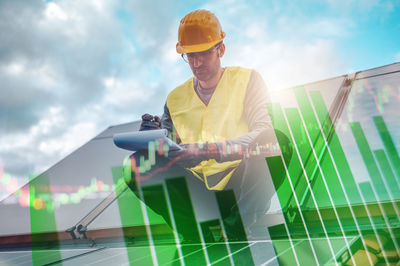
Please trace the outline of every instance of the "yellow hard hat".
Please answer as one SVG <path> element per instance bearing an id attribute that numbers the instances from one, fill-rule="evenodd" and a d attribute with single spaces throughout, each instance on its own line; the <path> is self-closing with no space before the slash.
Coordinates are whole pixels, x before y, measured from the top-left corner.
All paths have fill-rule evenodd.
<path id="1" fill-rule="evenodd" d="M 178 42 L 176 45 L 176 51 L 180 54 L 198 52 L 204 51 L 209 49 L 218 43 L 222 41 L 225 37 L 225 32 L 223 32 L 219 21 L 215 15 L 209 11 L 200 9 L 191 12 L 184 17 L 180 22 L 178 33 Z"/>

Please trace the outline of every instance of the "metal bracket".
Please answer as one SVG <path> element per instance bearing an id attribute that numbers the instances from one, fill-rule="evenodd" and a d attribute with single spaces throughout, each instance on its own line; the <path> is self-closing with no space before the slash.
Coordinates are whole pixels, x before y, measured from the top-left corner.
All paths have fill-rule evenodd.
<path id="1" fill-rule="evenodd" d="M 92 247 L 96 244 L 93 240 L 88 238 L 86 234 L 89 224 L 93 221 L 110 205 L 126 190 L 129 188 L 124 184 L 122 187 L 118 187 L 116 190 L 111 193 L 101 202 L 93 209 L 83 218 L 75 225 L 67 229 L 66 232 L 70 234 L 73 240 L 84 239 L 92 241 Z"/>

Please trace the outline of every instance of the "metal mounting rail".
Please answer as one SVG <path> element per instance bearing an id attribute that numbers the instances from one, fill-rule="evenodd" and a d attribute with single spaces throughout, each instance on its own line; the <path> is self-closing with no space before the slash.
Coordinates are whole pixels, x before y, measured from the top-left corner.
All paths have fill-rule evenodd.
<path id="1" fill-rule="evenodd" d="M 112 192 L 104 199 L 93 209 L 75 225 L 67 229 L 66 232 L 70 234 L 73 239 L 88 239 L 86 235 L 87 228 L 90 224 L 93 221 L 110 205 L 123 193 L 128 189 L 125 183 L 120 183 L 113 192 Z"/>

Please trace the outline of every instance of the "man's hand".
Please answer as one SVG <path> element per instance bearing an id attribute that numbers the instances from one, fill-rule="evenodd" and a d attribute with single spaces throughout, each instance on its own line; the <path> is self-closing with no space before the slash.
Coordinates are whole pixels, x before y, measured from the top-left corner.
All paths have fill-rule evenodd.
<path id="1" fill-rule="evenodd" d="M 154 116 L 146 113 L 147 114 L 142 115 L 142 120 L 139 131 L 153 130 L 157 129 L 161 129 L 161 120 L 158 116 Z"/>
<path id="2" fill-rule="evenodd" d="M 185 168 L 193 167 L 203 161 L 211 159 L 216 159 L 218 160 L 220 156 L 219 152 L 218 147 L 215 143 L 206 143 L 202 144 L 196 143 L 190 144 L 181 144 L 182 150 L 172 151 L 169 152 L 169 158 L 172 160 L 176 160 L 177 164 Z"/>

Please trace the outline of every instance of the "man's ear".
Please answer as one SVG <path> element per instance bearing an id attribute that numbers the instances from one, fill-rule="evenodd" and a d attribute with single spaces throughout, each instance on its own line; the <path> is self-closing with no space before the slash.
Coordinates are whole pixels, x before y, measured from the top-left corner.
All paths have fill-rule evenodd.
<path id="1" fill-rule="evenodd" d="M 225 52 L 225 48 L 226 48 L 224 44 L 225 43 L 221 43 L 218 49 L 218 55 L 221 59 L 222 58 Z"/>

